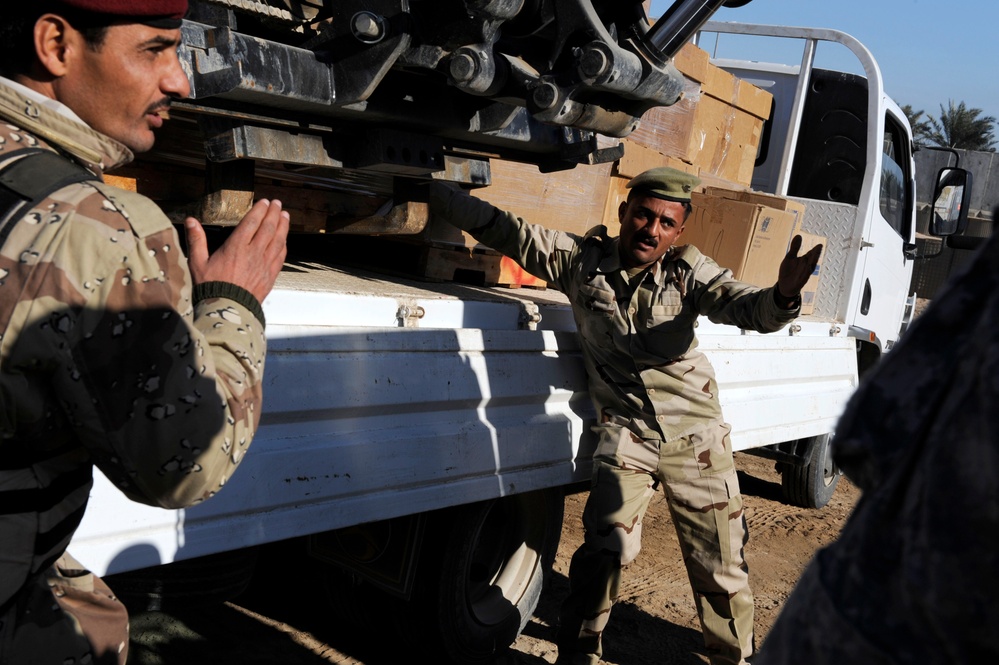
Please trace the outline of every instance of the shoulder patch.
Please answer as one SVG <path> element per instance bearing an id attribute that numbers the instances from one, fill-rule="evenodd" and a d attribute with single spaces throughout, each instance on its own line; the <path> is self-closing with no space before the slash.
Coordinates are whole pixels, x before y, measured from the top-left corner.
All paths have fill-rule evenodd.
<path id="1" fill-rule="evenodd" d="M 93 182 L 93 186 L 104 195 L 115 208 L 128 222 L 138 237 L 147 237 L 172 228 L 172 223 L 162 210 L 151 200 L 140 194 L 126 190 L 101 182 Z"/>

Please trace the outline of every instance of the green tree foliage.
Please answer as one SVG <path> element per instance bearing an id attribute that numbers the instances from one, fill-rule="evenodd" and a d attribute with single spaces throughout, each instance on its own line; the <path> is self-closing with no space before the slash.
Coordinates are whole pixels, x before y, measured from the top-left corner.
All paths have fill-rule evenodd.
<path id="1" fill-rule="evenodd" d="M 906 104 L 901 107 L 903 112 L 910 124 L 912 131 L 915 144 L 925 144 L 930 142 L 930 137 L 932 128 L 928 120 L 924 118 L 924 110 L 915 111 L 911 105 Z"/>
<path id="2" fill-rule="evenodd" d="M 932 129 L 926 137 L 937 146 L 976 151 L 994 151 L 995 144 L 994 127 L 997 118 L 990 116 L 982 116 L 983 110 L 975 108 L 967 108 L 964 101 L 955 106 L 953 100 L 949 100 L 947 109 L 942 105 L 939 119 L 928 115 L 928 120 Z"/>

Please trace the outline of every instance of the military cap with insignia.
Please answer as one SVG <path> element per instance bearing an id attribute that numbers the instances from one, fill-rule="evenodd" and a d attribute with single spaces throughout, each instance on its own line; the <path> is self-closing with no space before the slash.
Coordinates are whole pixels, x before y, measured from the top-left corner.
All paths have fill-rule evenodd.
<path id="1" fill-rule="evenodd" d="M 700 179 L 693 175 L 671 167 L 659 167 L 647 170 L 630 180 L 626 187 L 638 192 L 666 200 L 684 203 L 690 203 L 692 190 L 700 184 Z"/>

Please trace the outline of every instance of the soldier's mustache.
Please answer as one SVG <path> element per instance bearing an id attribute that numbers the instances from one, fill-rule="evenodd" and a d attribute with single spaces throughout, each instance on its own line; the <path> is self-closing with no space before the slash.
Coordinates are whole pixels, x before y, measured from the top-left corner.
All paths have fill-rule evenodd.
<path id="1" fill-rule="evenodd" d="M 147 114 L 154 115 L 158 115 L 165 119 L 169 119 L 170 115 L 170 107 L 172 104 L 172 100 L 169 96 L 164 98 L 156 102 L 148 107 Z"/>

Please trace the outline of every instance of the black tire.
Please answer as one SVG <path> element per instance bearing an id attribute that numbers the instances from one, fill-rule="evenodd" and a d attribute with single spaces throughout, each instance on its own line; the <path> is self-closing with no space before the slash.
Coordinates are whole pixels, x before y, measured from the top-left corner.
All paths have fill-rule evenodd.
<path id="1" fill-rule="evenodd" d="M 131 613 L 147 611 L 171 611 L 199 605 L 224 602 L 237 596 L 249 586 L 257 560 L 258 550 L 253 547 L 189 559 L 143 569 L 105 576 L 104 580 Z"/>
<path id="2" fill-rule="evenodd" d="M 439 561 L 434 592 L 417 601 L 425 607 L 427 618 L 437 617 L 432 632 L 439 646 L 452 662 L 464 665 L 490 664 L 513 643 L 533 614 L 550 573 L 559 542 L 564 509 L 564 496 L 559 490 L 543 490 L 478 503 L 463 507 L 450 514 L 442 549 L 433 553 Z M 426 606 L 427 601 L 434 604 L 433 610 Z"/>
<path id="3" fill-rule="evenodd" d="M 831 451 L 832 434 L 826 434 L 799 442 L 807 452 L 808 463 L 803 466 L 787 464 L 782 464 L 782 488 L 785 501 L 793 505 L 809 508 L 820 508 L 826 505 L 832 497 L 841 475 L 832 458 Z"/>

